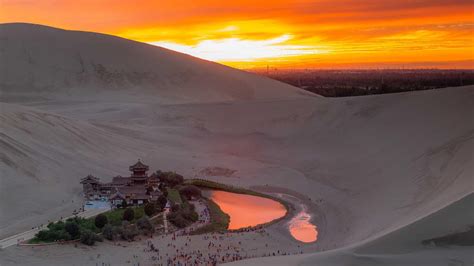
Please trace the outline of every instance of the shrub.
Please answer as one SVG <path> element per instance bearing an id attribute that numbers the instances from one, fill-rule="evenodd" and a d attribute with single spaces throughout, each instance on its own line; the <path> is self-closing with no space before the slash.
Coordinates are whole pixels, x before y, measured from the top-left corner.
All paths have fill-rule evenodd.
<path id="1" fill-rule="evenodd" d="M 121 208 L 127 208 L 128 206 L 128 204 L 125 199 L 121 201 L 123 202 L 120 204 Z"/>
<path id="2" fill-rule="evenodd" d="M 129 221 L 129 222 L 133 220 L 134 218 L 134 210 L 130 208 L 128 208 L 124 211 L 123 216 L 123 220 Z"/>
<path id="3" fill-rule="evenodd" d="M 199 218 L 198 214 L 194 211 L 190 210 L 185 210 L 187 211 L 183 211 L 181 215 L 187 220 L 191 221 L 192 222 L 196 222 Z"/>
<path id="4" fill-rule="evenodd" d="M 149 217 L 154 216 L 152 215 L 156 213 L 156 210 L 155 205 L 151 203 L 147 203 L 144 207 L 144 210 L 145 214 L 149 216 Z"/>
<path id="5" fill-rule="evenodd" d="M 48 241 L 48 235 L 49 231 L 47 230 L 40 230 L 35 236 L 38 240 L 43 241 Z"/>
<path id="6" fill-rule="evenodd" d="M 103 227 L 102 232 L 102 233 L 104 237 L 105 238 L 109 240 L 114 240 L 114 228 L 109 224 L 107 224 Z"/>
<path id="7" fill-rule="evenodd" d="M 71 240 L 72 238 L 69 233 L 63 230 L 59 231 L 54 231 L 52 232 L 54 236 L 55 240 L 63 240 L 68 241 L 66 240 Z"/>
<path id="8" fill-rule="evenodd" d="M 35 236 L 37 240 L 45 242 L 51 242 L 61 240 L 70 240 L 71 238 L 70 234 L 63 230 L 55 231 L 57 230 L 41 230 Z"/>
<path id="9" fill-rule="evenodd" d="M 69 233 L 70 237 L 73 239 L 75 239 L 79 237 L 80 233 L 79 227 L 77 223 L 75 222 L 67 222 L 64 227 L 66 232 Z"/>
<path id="10" fill-rule="evenodd" d="M 124 227 L 122 232 L 121 236 L 123 240 L 133 241 L 135 237 L 139 235 L 139 233 L 138 229 L 135 225 L 132 225 Z"/>
<path id="11" fill-rule="evenodd" d="M 81 243 L 91 246 L 97 241 L 102 241 L 102 238 L 96 234 L 91 231 L 87 230 L 86 230 L 82 232 L 81 235 L 80 239 Z"/>
<path id="12" fill-rule="evenodd" d="M 187 199 L 189 200 L 193 198 L 197 198 L 201 197 L 201 191 L 197 186 L 191 185 L 187 185 L 179 189 L 179 193 Z"/>
<path id="13" fill-rule="evenodd" d="M 188 220 L 186 220 L 183 216 L 176 212 L 172 213 L 171 212 L 168 216 L 168 220 L 174 225 L 179 228 L 183 228 L 189 225 L 190 224 Z"/>
<path id="14" fill-rule="evenodd" d="M 107 216 L 104 215 L 104 214 L 100 214 L 95 217 L 94 223 L 97 228 L 103 228 L 108 222 Z"/>
<path id="15" fill-rule="evenodd" d="M 171 211 L 174 212 L 176 212 L 180 210 L 180 205 L 178 204 L 173 204 L 171 207 Z"/>
<path id="16" fill-rule="evenodd" d="M 136 221 L 138 222 L 136 224 L 138 228 L 138 229 L 142 230 L 145 233 L 153 233 L 154 231 L 154 227 L 150 220 L 146 217 L 145 216 Z"/>
<path id="17" fill-rule="evenodd" d="M 113 238 L 114 240 L 116 236 L 122 236 L 124 229 L 123 231 L 123 227 L 119 226 L 115 226 L 112 228 L 113 234 Z"/>
<path id="18" fill-rule="evenodd" d="M 49 223 L 47 226 L 48 229 L 55 231 L 64 230 L 65 226 L 65 223 L 63 221 L 59 221 L 55 223 L 53 222 Z"/>

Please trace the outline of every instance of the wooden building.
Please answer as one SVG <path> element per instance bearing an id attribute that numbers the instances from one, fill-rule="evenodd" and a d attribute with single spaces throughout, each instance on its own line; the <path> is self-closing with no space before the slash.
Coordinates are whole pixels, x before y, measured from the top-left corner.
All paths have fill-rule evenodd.
<path id="1" fill-rule="evenodd" d="M 115 176 L 111 182 L 105 183 L 100 182 L 99 178 L 90 175 L 80 180 L 83 187 L 84 196 L 89 200 L 107 200 L 114 206 L 121 204 L 125 200 L 130 205 L 141 205 L 153 200 L 155 200 L 162 194 L 158 188 L 160 182 L 155 173 L 148 177 L 149 166 L 144 164 L 139 159 L 138 162 L 128 168 L 132 172 L 130 177 Z"/>

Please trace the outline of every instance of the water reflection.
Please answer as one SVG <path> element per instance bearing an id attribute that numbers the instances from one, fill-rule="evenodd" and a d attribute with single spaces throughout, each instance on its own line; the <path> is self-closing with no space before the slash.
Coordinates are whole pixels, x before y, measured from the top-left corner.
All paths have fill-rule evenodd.
<path id="1" fill-rule="evenodd" d="M 317 240 L 318 233 L 315 225 L 310 222 L 311 217 L 304 208 L 300 213 L 290 220 L 289 225 L 289 229 L 292 236 L 297 240 L 307 243 L 313 242 Z"/>
<path id="2" fill-rule="evenodd" d="M 230 216 L 230 220 L 229 229 L 238 229 L 251 226 L 257 226 L 255 225 L 266 223 L 284 216 L 286 214 L 286 210 L 284 206 L 278 202 L 270 199 L 255 196 L 233 193 L 222 191 L 212 191 L 210 197 L 222 210 Z"/>

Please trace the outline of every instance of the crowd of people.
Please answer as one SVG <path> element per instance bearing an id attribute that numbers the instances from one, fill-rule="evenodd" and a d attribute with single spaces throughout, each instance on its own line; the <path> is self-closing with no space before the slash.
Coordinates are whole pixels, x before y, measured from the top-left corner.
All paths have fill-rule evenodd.
<path id="1" fill-rule="evenodd" d="M 296 254 L 300 254 L 304 251 L 285 252 L 280 250 L 260 253 L 255 250 L 247 250 L 241 240 L 235 243 L 224 241 L 227 238 L 232 238 L 234 233 L 228 233 L 220 235 L 216 234 L 202 236 L 196 241 L 201 241 L 201 245 L 194 245 L 191 243 L 197 239 L 190 236 L 178 236 L 172 235 L 171 242 L 167 243 L 167 247 L 161 249 L 156 247 L 152 240 L 147 240 L 147 248 L 144 249 L 145 252 L 151 253 L 150 259 L 154 265 L 163 266 L 170 266 L 175 265 L 180 266 L 213 265 L 245 259 L 259 257 L 276 256 L 280 256 Z M 184 244 L 177 244 L 178 238 L 183 238 L 180 242 L 184 240 Z M 203 248 L 202 243 L 207 243 Z M 200 249 L 196 247 L 202 246 Z"/>
<path id="2" fill-rule="evenodd" d="M 147 245 L 143 247 L 143 253 L 139 255 L 133 253 L 133 259 L 127 262 L 135 266 L 146 265 L 169 266 L 195 266 L 200 265 L 207 266 L 214 265 L 246 259 L 261 257 L 293 255 L 303 253 L 303 248 L 299 245 L 292 246 L 291 251 L 280 250 L 276 248 L 275 242 L 271 240 L 271 235 L 264 226 L 251 227 L 222 233 L 214 233 L 197 236 L 189 234 L 194 230 L 209 223 L 211 220 L 209 210 L 204 202 L 194 202 L 197 211 L 199 215 L 199 220 L 192 225 L 184 229 L 177 229 L 167 234 L 145 240 Z M 257 241 L 259 237 L 261 241 Z"/>

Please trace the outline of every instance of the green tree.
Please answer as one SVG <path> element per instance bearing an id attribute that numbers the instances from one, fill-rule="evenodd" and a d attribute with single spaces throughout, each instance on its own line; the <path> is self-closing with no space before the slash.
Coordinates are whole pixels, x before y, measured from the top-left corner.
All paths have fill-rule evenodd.
<path id="1" fill-rule="evenodd" d="M 128 208 L 124 211 L 123 216 L 123 220 L 129 221 L 129 222 L 133 220 L 134 218 L 134 214 L 135 216 L 134 210 L 130 208 Z"/>
<path id="2" fill-rule="evenodd" d="M 147 203 L 144 207 L 144 211 L 147 216 L 151 217 L 156 211 L 155 205 L 152 203 Z"/>
<path id="3" fill-rule="evenodd" d="M 161 210 L 165 208 L 167 201 L 167 197 L 164 195 L 160 195 L 157 200 L 157 203 L 159 207 Z"/>
<path id="4" fill-rule="evenodd" d="M 95 226 L 100 229 L 104 227 L 108 222 L 107 216 L 103 214 L 100 214 L 96 216 L 94 222 L 95 222 Z"/>
<path id="5" fill-rule="evenodd" d="M 78 224 L 74 222 L 67 222 L 65 225 L 65 231 L 70 235 L 72 239 L 75 239 L 79 237 L 80 231 Z"/>
<path id="6" fill-rule="evenodd" d="M 160 180 L 162 182 L 171 187 L 174 187 L 184 182 L 184 177 L 174 172 L 157 172 L 158 177 Z"/>
<path id="7" fill-rule="evenodd" d="M 128 204 L 126 200 L 124 199 L 123 199 L 121 204 L 121 208 L 127 208 L 128 206 Z"/>
<path id="8" fill-rule="evenodd" d="M 180 194 L 184 196 L 185 198 L 189 200 L 193 198 L 197 198 L 201 197 L 201 191 L 197 186 L 193 185 L 188 185 L 179 189 Z"/>
<path id="9" fill-rule="evenodd" d="M 172 208 L 172 212 L 168 214 L 168 218 L 171 223 L 180 228 L 182 228 L 191 225 L 192 223 L 197 221 L 199 217 L 197 213 L 195 211 L 195 206 L 186 202 L 181 205 L 174 205 Z"/>

